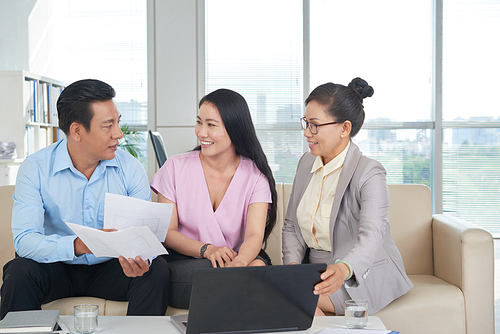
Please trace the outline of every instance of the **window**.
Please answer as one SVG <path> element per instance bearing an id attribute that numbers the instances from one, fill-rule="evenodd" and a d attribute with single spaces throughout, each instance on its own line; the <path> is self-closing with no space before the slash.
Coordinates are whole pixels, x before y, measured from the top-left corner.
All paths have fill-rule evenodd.
<path id="1" fill-rule="evenodd" d="M 406 1 L 390 0 L 372 1 L 310 0 L 310 74 L 311 90 L 322 83 L 331 82 L 346 85 L 354 78 L 359 76 L 364 79 L 375 89 L 374 96 L 364 99 L 365 123 L 361 131 L 354 139 L 364 154 L 381 162 L 388 171 L 387 179 L 389 183 L 410 183 L 431 184 L 431 130 L 431 122 L 432 38 L 432 9 L 430 1 Z"/>
<path id="2" fill-rule="evenodd" d="M 277 182 L 292 182 L 298 160 L 303 152 L 303 146 L 300 123 L 303 102 L 302 95 L 302 0 L 246 1 L 220 0 L 206 0 L 206 94 L 222 87 L 232 89 L 243 95 L 249 104 L 259 140 L 267 156 Z"/>
<path id="3" fill-rule="evenodd" d="M 459 1 L 443 0 L 443 125 L 444 129 L 443 142 L 443 212 L 460 217 L 484 227 L 494 234 L 499 235 L 500 231 L 500 156 L 500 111 L 495 97 L 500 90 L 500 62 L 500 45 L 496 42 L 500 28 L 500 1 Z"/>
<path id="4" fill-rule="evenodd" d="M 354 77 L 360 77 L 366 80 L 375 90 L 373 97 L 365 99 L 366 120 L 372 122 L 402 122 L 431 121 L 431 101 L 432 9 L 430 1 L 370 0 L 347 1 L 343 0 L 310 0 L 310 74 L 311 90 L 323 83 L 332 82 L 347 85 Z"/>
<path id="5" fill-rule="evenodd" d="M 320 84 L 330 81 L 346 85 L 355 77 L 361 77 L 374 87 L 375 94 L 364 101 L 366 116 L 365 124 L 355 140 L 365 155 L 378 160 L 386 167 L 388 183 L 416 183 L 431 186 L 437 211 L 461 217 L 484 227 L 493 233 L 500 232 L 500 113 L 494 97 L 500 89 L 500 45 L 495 42 L 500 28 L 500 0 L 479 1 L 433 0 L 423 1 L 373 0 L 240 1 L 206 0 L 206 92 L 225 86 L 242 93 L 250 104 L 260 139 L 271 163 L 278 182 L 292 182 L 298 157 L 306 150 L 298 121 L 303 112 L 304 95 Z M 442 79 L 442 93 L 438 84 Z"/>
<path id="6" fill-rule="evenodd" d="M 50 58 L 57 62 L 54 73 L 49 75 L 62 81 L 69 83 L 82 79 L 93 78 L 101 80 L 113 86 L 116 92 L 115 102 L 119 111 L 122 115 L 121 124 L 125 124 L 133 131 L 139 131 L 139 135 L 136 139 L 132 138 L 132 142 L 136 144 L 140 154 L 139 159 L 147 171 L 147 143 L 146 139 L 147 117 L 147 7 L 146 0 L 118 0 L 108 1 L 90 0 L 86 1 L 72 0 L 64 0 L 53 4 L 54 16 L 49 24 L 57 26 L 56 50 Z"/>

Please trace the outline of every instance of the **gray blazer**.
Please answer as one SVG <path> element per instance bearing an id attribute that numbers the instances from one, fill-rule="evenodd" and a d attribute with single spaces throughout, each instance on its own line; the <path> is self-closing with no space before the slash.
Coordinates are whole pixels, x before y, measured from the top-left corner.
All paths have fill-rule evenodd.
<path id="1" fill-rule="evenodd" d="M 354 276 L 342 286 L 350 297 L 369 300 L 369 313 L 373 314 L 410 290 L 414 286 L 406 274 L 401 256 L 392 238 L 388 218 L 389 197 L 385 169 L 379 162 L 362 155 L 357 145 L 351 143 L 339 180 L 330 217 L 330 236 L 332 245 L 331 260 L 342 259 L 352 265 Z M 316 157 L 308 152 L 303 155 L 299 161 L 283 228 L 283 263 L 288 264 L 293 262 L 302 263 L 308 248 L 303 239 L 297 221 L 297 207 L 312 177 L 311 169 Z"/>

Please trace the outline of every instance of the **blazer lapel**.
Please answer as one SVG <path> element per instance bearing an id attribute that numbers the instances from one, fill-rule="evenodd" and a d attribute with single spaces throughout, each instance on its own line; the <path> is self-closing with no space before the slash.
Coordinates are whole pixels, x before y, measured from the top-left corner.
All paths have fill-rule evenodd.
<path id="1" fill-rule="evenodd" d="M 306 152 L 303 158 L 304 160 L 304 167 L 296 176 L 295 182 L 296 192 L 295 192 L 298 196 L 294 200 L 294 207 L 297 208 L 308 185 L 311 179 L 312 179 L 313 173 L 311 173 L 311 169 L 316 157 L 308 152 Z"/>
<path id="2" fill-rule="evenodd" d="M 337 218 L 341 201 L 350 182 L 353 176 L 360 158 L 361 154 L 357 145 L 355 145 L 351 140 L 351 145 L 346 157 L 344 164 L 338 183 L 333 203 L 332 208 L 330 219 L 330 235 L 332 246 L 333 244 L 333 235 L 335 227 L 335 223 Z M 332 252 L 333 254 L 333 247 Z"/>

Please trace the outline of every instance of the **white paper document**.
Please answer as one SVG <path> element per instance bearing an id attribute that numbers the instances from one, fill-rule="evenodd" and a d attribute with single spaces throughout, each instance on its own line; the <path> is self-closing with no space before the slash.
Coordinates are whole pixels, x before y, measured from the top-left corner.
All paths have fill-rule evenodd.
<path id="1" fill-rule="evenodd" d="M 139 255 L 143 260 L 163 254 L 167 254 L 166 250 L 150 229 L 146 226 L 138 226 L 132 227 L 122 230 L 111 232 L 107 232 L 84 226 L 67 222 L 68 227 L 79 237 L 96 257 L 112 257 L 117 258 L 120 256 L 127 258 L 134 258 Z"/>
<path id="2" fill-rule="evenodd" d="M 397 334 L 400 332 L 395 331 L 385 330 L 363 329 L 332 328 L 327 328 L 325 329 L 320 331 L 315 334 Z"/>
<path id="3" fill-rule="evenodd" d="M 170 222 L 173 209 L 173 204 L 151 202 L 131 197 L 116 194 L 106 193 L 105 196 L 104 221 L 104 228 L 122 230 L 134 226 L 147 226 L 157 237 L 159 241 L 164 242 Z"/>

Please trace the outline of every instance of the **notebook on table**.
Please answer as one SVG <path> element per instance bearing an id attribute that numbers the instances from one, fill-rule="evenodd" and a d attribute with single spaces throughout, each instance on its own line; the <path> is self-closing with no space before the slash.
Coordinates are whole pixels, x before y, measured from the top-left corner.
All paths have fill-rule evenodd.
<path id="1" fill-rule="evenodd" d="M 0 333 L 36 333 L 51 332 L 58 329 L 58 322 L 60 315 L 60 310 L 29 310 L 27 311 L 9 311 L 2 321 L 0 321 Z"/>
<path id="2" fill-rule="evenodd" d="M 189 314 L 171 316 L 172 321 L 180 331 L 189 334 L 212 333 L 247 333 L 304 330 L 308 329 L 312 323 L 318 298 L 313 292 L 314 285 L 320 282 L 320 275 L 326 268 L 326 264 L 302 264 L 298 265 L 288 265 L 257 267 L 221 268 L 200 269 L 195 272 L 189 308 Z"/>

